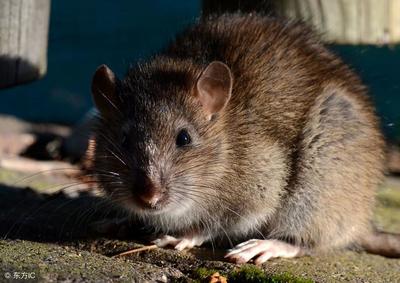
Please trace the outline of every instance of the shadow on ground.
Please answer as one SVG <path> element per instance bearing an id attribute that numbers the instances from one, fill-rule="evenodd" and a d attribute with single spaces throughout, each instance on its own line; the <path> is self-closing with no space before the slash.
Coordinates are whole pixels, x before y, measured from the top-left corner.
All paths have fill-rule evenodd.
<path id="1" fill-rule="evenodd" d="M 38 192 L 28 187 L 21 188 L 0 184 L 0 237 L 4 239 L 17 239 L 53 243 L 72 243 L 81 240 L 97 239 L 101 236 L 106 236 L 110 238 L 117 238 L 122 239 L 127 238 L 140 240 L 151 232 L 140 223 L 136 222 L 127 222 L 122 225 L 117 224 L 114 220 L 123 218 L 126 216 L 123 211 L 112 206 L 108 201 L 103 198 L 91 195 L 89 192 L 81 192 L 77 197 L 71 197 L 67 195 L 62 191 L 51 194 Z"/>

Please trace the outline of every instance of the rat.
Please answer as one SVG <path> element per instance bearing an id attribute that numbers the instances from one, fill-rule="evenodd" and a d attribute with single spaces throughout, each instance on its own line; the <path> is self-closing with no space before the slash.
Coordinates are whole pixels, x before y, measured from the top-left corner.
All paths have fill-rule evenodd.
<path id="1" fill-rule="evenodd" d="M 112 201 L 165 235 L 154 241 L 160 248 L 171 245 L 178 250 L 199 246 L 208 241 L 226 241 L 232 247 L 226 255 L 227 259 L 240 263 L 252 260 L 258 265 L 274 257 L 295 257 L 351 247 L 361 247 L 371 252 L 400 256 L 400 237 L 375 231 L 371 223 L 376 188 L 383 179 L 385 144 L 374 108 L 359 77 L 335 55 L 323 46 L 310 28 L 301 23 L 273 18 L 258 14 L 235 13 L 203 18 L 177 36 L 168 46 L 148 60 L 131 67 L 125 78 L 119 80 L 106 65 L 99 66 L 93 77 L 92 86 L 93 100 L 100 114 L 94 134 L 95 145 L 91 149 L 91 166 L 97 181 Z"/>

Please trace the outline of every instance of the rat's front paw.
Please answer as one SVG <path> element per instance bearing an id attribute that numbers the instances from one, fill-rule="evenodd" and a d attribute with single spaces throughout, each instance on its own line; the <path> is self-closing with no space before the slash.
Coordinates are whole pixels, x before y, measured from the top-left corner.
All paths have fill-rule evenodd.
<path id="1" fill-rule="evenodd" d="M 253 239 L 242 243 L 236 246 L 227 253 L 225 257 L 237 263 L 245 263 L 254 258 L 255 265 L 261 264 L 272 258 L 280 257 L 289 258 L 295 257 L 303 254 L 302 248 L 277 240 L 263 240 Z"/>
<path id="2" fill-rule="evenodd" d="M 173 246 L 175 249 L 181 251 L 185 249 L 190 249 L 196 246 L 200 246 L 204 242 L 205 238 L 198 236 L 191 236 L 179 238 L 177 238 L 167 235 L 166 235 L 161 238 L 154 240 L 153 243 L 159 247 Z"/>

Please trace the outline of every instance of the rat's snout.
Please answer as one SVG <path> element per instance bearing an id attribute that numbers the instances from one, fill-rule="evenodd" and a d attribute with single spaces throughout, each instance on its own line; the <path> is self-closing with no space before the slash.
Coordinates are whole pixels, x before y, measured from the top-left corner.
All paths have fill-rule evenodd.
<path id="1" fill-rule="evenodd" d="M 160 190 L 152 184 L 149 184 L 142 188 L 142 190 L 140 191 L 138 196 L 142 202 L 143 201 L 146 205 L 150 205 L 152 207 L 156 206 L 161 198 L 162 197 L 162 193 L 161 190 Z"/>
<path id="2" fill-rule="evenodd" d="M 138 199 L 141 204 L 147 207 L 154 207 L 159 204 L 163 196 L 163 191 L 160 185 L 157 184 L 149 178 L 145 172 L 139 171 L 136 175 L 136 185 L 135 192 Z"/>

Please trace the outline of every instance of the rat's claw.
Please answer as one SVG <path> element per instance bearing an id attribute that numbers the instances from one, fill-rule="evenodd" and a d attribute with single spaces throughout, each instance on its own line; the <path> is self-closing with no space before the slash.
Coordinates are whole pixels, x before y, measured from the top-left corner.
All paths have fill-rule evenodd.
<path id="1" fill-rule="evenodd" d="M 161 248 L 168 246 L 176 246 L 180 241 L 180 240 L 174 237 L 167 235 L 166 235 L 161 238 L 157 239 L 151 242 Z"/>
<path id="2" fill-rule="evenodd" d="M 204 239 L 200 237 L 195 236 L 191 237 L 176 238 L 168 235 L 166 235 L 161 238 L 156 240 L 152 242 L 159 247 L 174 246 L 175 249 L 181 251 L 185 249 L 189 249 L 194 247 L 196 246 L 200 246 L 204 241 Z"/>
<path id="3" fill-rule="evenodd" d="M 228 257 L 230 256 L 238 253 L 244 250 L 257 245 L 257 241 L 260 241 L 256 239 L 252 239 L 245 242 L 241 243 L 237 245 L 232 249 L 228 250 L 230 252 L 224 257 Z"/>
<path id="4" fill-rule="evenodd" d="M 181 251 L 185 249 L 190 249 L 194 247 L 194 243 L 193 243 L 192 239 L 187 239 L 186 238 L 182 239 L 176 246 L 175 244 L 175 249 Z"/>
<path id="5" fill-rule="evenodd" d="M 225 257 L 237 263 L 245 263 L 252 259 L 254 259 L 255 264 L 261 264 L 265 262 L 271 258 L 281 257 L 288 258 L 296 257 L 302 253 L 302 249 L 300 247 L 296 246 L 277 240 L 260 240 L 252 239 L 236 246 L 227 253 Z"/>

